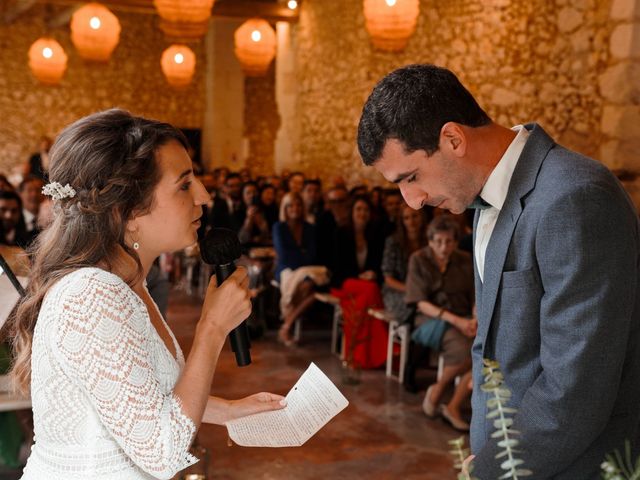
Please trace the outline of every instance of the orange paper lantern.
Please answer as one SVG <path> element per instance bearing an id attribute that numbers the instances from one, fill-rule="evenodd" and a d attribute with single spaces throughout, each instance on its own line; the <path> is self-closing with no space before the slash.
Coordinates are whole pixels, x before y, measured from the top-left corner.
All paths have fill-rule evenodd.
<path id="1" fill-rule="evenodd" d="M 95 61 L 108 61 L 112 53 L 119 41 L 119 37 L 121 29 L 120 24 L 116 16 L 103 5 L 96 3 L 89 3 L 80 8 L 73 14 L 70 25 L 71 29 L 71 39 L 82 58 Z"/>
<path id="2" fill-rule="evenodd" d="M 260 76 L 266 74 L 270 64 L 275 56 L 276 50 L 276 35 L 273 29 L 266 20 L 259 19 L 250 19 L 245 22 L 236 30 L 234 35 L 236 56 L 240 62 L 244 73 L 248 76 Z"/>
<path id="3" fill-rule="evenodd" d="M 196 60 L 194 52 L 188 47 L 184 45 L 172 45 L 163 52 L 161 59 L 161 68 L 169 84 L 174 87 L 181 88 L 188 86 L 191 82 L 195 71 Z"/>
<path id="4" fill-rule="evenodd" d="M 419 13 L 419 0 L 364 0 L 364 12 L 366 28 L 370 35 L 375 48 L 386 51 L 400 51 L 405 48 L 410 37 L 414 33 Z"/>
<path id="5" fill-rule="evenodd" d="M 183 41 L 189 41 L 198 40 L 206 34 L 214 0 L 154 0 L 154 4 L 161 18 L 159 26 L 166 36 L 173 39 L 179 39 Z"/>
<path id="6" fill-rule="evenodd" d="M 31 46 L 28 53 L 29 61 L 29 66 L 33 74 L 42 84 L 55 85 L 59 83 L 66 69 L 67 63 L 67 56 L 60 44 L 55 39 L 43 37 L 35 41 Z"/>

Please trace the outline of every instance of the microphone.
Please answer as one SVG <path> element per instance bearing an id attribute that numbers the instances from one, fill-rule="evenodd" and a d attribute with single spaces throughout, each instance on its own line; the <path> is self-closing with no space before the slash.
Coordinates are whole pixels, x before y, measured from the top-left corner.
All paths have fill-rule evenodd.
<path id="1" fill-rule="evenodd" d="M 235 261 L 241 256 L 241 246 L 235 232 L 229 229 L 223 228 L 212 228 L 199 242 L 202 260 L 206 263 L 214 266 L 215 273 L 218 287 L 235 271 Z M 246 366 L 251 363 L 250 346 L 249 336 L 246 321 L 242 321 L 237 327 L 232 330 L 229 336 L 232 349 L 235 354 L 237 366 Z"/>
<path id="2" fill-rule="evenodd" d="M 4 271 L 12 284 L 21 297 L 25 297 L 25 291 L 7 262 L 4 257 L 0 253 L 0 272 Z"/>

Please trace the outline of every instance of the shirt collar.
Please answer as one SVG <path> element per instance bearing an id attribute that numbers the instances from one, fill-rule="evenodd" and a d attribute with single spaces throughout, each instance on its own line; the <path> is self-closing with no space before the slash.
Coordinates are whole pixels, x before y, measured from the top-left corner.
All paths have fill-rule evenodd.
<path id="1" fill-rule="evenodd" d="M 518 132 L 494 169 L 488 178 L 480 194 L 483 200 L 490 204 L 493 207 L 501 210 L 506 199 L 511 179 L 519 158 L 529 137 L 529 133 L 523 124 L 512 127 L 512 130 Z"/>

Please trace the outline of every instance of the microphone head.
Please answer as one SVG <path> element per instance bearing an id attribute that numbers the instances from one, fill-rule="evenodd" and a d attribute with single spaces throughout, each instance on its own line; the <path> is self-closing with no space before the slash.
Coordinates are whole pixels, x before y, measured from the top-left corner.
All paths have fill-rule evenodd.
<path id="1" fill-rule="evenodd" d="M 208 264 L 215 265 L 222 265 L 231 263 L 238 259 L 241 255 L 241 246 L 236 233 L 230 229 L 222 228 L 211 228 L 200 241 L 200 250 L 203 261 Z"/>

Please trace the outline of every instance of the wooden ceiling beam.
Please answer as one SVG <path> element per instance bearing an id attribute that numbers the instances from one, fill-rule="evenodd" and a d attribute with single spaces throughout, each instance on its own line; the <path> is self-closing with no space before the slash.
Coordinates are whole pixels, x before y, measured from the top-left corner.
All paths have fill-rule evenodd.
<path id="1" fill-rule="evenodd" d="M 285 6 L 279 3 L 243 0 L 244 1 L 232 0 L 214 2 L 212 15 L 215 17 L 223 17 L 244 18 L 259 17 L 271 22 L 281 21 L 298 22 L 298 9 L 292 10 Z"/>
<path id="2" fill-rule="evenodd" d="M 298 19 L 298 10 L 291 10 L 283 4 L 252 0 L 219 0 L 214 3 L 212 11 L 212 17 L 217 18 L 244 18 L 259 17 L 271 22 L 281 21 L 296 22 Z M 153 4 L 153 0 L 102 0 L 101 2 L 110 9 L 114 11 L 120 11 L 133 13 L 156 14 L 155 8 Z M 38 2 L 46 4 L 68 6 L 77 8 L 78 0 L 16 0 L 20 2 L 30 2 L 34 3 Z"/>

